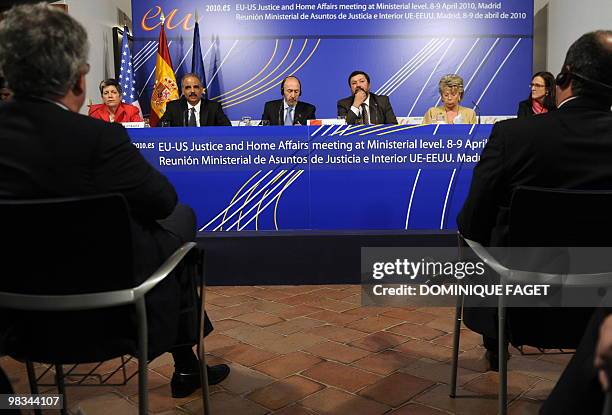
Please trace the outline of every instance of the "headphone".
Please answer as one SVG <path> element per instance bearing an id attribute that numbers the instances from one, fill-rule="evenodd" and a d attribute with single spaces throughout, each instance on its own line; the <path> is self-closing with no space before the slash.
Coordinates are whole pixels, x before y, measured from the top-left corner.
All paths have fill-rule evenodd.
<path id="1" fill-rule="evenodd" d="M 292 75 L 290 75 L 283 79 L 280 90 L 282 96 L 284 96 L 284 87 L 285 83 L 288 78 L 292 78 L 296 79 L 299 85 L 300 91 L 298 96 L 300 96 L 302 95 L 302 91 L 301 84 L 300 80 L 296 77 Z"/>
<path id="2" fill-rule="evenodd" d="M 588 83 L 602 87 L 606 89 L 612 90 L 612 85 L 607 84 L 597 80 L 592 79 L 581 74 L 564 69 L 563 71 L 559 73 L 555 79 L 555 84 L 562 88 L 566 88 L 568 85 L 572 77 L 578 78 Z"/>

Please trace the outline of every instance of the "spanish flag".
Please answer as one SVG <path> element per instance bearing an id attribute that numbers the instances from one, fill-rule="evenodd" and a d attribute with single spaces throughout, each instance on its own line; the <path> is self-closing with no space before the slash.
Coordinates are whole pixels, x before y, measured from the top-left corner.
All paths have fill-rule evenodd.
<path id="1" fill-rule="evenodd" d="M 162 19 L 156 63 L 154 88 L 151 100 L 151 105 L 150 126 L 154 128 L 165 112 L 167 102 L 178 99 L 179 93 L 175 75 L 173 69 L 168 47 Z"/>

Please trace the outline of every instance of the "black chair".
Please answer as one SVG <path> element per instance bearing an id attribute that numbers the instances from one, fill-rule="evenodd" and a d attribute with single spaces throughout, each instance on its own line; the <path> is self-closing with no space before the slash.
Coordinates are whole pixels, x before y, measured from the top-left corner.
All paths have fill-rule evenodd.
<path id="1" fill-rule="evenodd" d="M 497 251 L 461 237 L 478 257 L 498 274 L 502 284 L 517 284 L 545 282 L 553 287 L 594 288 L 609 286 L 612 275 L 612 260 L 600 258 L 593 271 L 569 273 L 568 251 L 563 247 L 612 247 L 612 233 L 606 225 L 612 213 L 612 191 L 587 191 L 548 189 L 532 187 L 518 187 L 513 194 L 509 211 L 507 237 L 503 244 L 508 247 L 534 247 L 527 250 L 506 250 L 511 253 L 501 264 Z M 526 345 L 544 349 L 575 349 L 578 345 L 588 321 L 594 310 L 588 307 L 564 308 L 506 308 L 504 297 L 500 297 L 497 306 L 497 334 L 499 351 L 506 350 L 506 340 L 517 347 Z M 456 309 L 450 396 L 455 398 L 456 388 L 460 326 L 463 320 L 469 328 L 476 329 L 477 323 L 469 321 L 464 309 L 464 298 L 459 298 Z M 507 363 L 505 353 L 499 352 L 499 414 L 507 414 Z M 539 247 L 552 247 L 543 251 Z M 547 255 L 542 262 L 543 252 Z"/>
<path id="2" fill-rule="evenodd" d="M 147 362 L 166 351 L 172 340 L 151 338 L 147 325 L 147 310 L 145 295 L 165 280 L 179 265 L 188 268 L 190 278 L 194 278 L 199 257 L 195 242 L 186 243 L 178 249 L 150 276 L 135 275 L 131 235 L 137 225 L 131 220 L 126 200 L 118 194 L 96 196 L 32 200 L 0 200 L 0 250 L 2 257 L 2 276 L 0 280 L 0 334 L 5 333 L 0 352 L 26 363 L 31 392 L 38 393 L 33 361 L 55 366 L 55 376 L 58 393 L 65 395 L 65 386 L 79 386 L 63 382 L 78 364 L 108 360 L 126 355 L 138 357 L 139 414 L 147 414 Z M 204 409 L 209 413 L 208 390 L 203 345 L 201 340 L 199 346 Z M 199 319 L 192 331 L 202 339 L 202 303 L 199 303 Z M 63 365 L 74 365 L 66 374 L 63 370 Z M 65 400 L 62 414 L 66 413 L 67 404 Z M 200 296 L 203 302 L 203 283 Z"/>

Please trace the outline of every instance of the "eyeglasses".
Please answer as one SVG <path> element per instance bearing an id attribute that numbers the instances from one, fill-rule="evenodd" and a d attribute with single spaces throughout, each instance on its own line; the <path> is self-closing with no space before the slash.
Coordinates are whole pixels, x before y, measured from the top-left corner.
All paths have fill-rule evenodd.
<path id="1" fill-rule="evenodd" d="M 529 86 L 531 88 L 545 88 L 545 85 L 544 84 L 530 83 Z"/>

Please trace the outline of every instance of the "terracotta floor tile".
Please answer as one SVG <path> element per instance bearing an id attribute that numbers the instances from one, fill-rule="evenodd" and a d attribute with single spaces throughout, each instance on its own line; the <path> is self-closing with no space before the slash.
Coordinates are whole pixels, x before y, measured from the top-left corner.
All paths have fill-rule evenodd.
<path id="1" fill-rule="evenodd" d="M 240 396 L 237 396 L 223 391 L 212 394 L 210 398 L 211 410 L 211 414 L 228 415 L 262 415 L 268 413 L 268 410 L 249 400 Z M 193 414 L 203 414 L 202 401 L 199 399 L 182 406 L 186 410 Z"/>
<path id="2" fill-rule="evenodd" d="M 313 381 L 297 375 L 280 380 L 254 392 L 246 396 L 251 400 L 263 406 L 272 410 L 277 410 L 316 392 L 324 388 L 325 386 Z"/>
<path id="3" fill-rule="evenodd" d="M 309 315 L 309 318 L 318 320 L 339 326 L 343 326 L 357 320 L 359 320 L 363 317 L 357 315 L 353 315 L 326 310 L 325 310 Z"/>
<path id="4" fill-rule="evenodd" d="M 447 347 L 441 346 L 428 342 L 417 340 L 410 340 L 395 348 L 397 350 L 410 355 L 414 355 L 428 358 L 439 361 L 447 361 L 451 359 L 452 355 L 452 349 Z"/>
<path id="5" fill-rule="evenodd" d="M 275 301 L 281 299 L 286 298 L 292 295 L 286 292 L 278 290 L 274 290 L 264 289 L 260 288 L 249 293 L 249 295 L 255 298 L 260 299 L 271 301 Z"/>
<path id="6" fill-rule="evenodd" d="M 373 352 L 378 352 L 395 347 L 409 340 L 407 337 L 400 336 L 387 332 L 377 332 L 352 342 L 349 345 L 367 350 Z"/>
<path id="7" fill-rule="evenodd" d="M 253 291 L 254 287 L 250 286 L 214 286 L 216 287 L 209 286 L 207 288 L 207 292 L 211 290 L 215 293 L 219 295 L 228 296 L 238 296 L 248 294 Z"/>
<path id="8" fill-rule="evenodd" d="M 235 394 L 243 394 L 266 386 L 275 381 L 275 379 L 255 370 L 245 367 L 241 365 L 232 363 L 230 366 L 230 376 L 220 384 L 224 387 L 223 388 Z"/>
<path id="9" fill-rule="evenodd" d="M 332 360 L 344 363 L 349 363 L 362 358 L 370 354 L 370 352 L 358 348 L 347 346 L 343 344 L 331 341 L 325 341 L 305 349 L 305 351 L 328 360 Z"/>
<path id="10" fill-rule="evenodd" d="M 447 415 L 447 412 L 443 412 L 433 408 L 418 404 L 410 403 L 406 405 L 392 411 L 388 415 Z"/>
<path id="11" fill-rule="evenodd" d="M 337 300 L 342 300 L 355 294 L 352 292 L 341 289 L 325 288 L 316 292 L 319 296 L 327 298 L 329 298 Z"/>
<path id="12" fill-rule="evenodd" d="M 425 340 L 431 340 L 446 334 L 446 332 L 428 327 L 424 325 L 409 323 L 404 323 L 387 329 L 386 331 L 416 339 Z"/>
<path id="13" fill-rule="evenodd" d="M 25 363 L 20 362 L 12 358 L 7 356 L 2 356 L 4 357 L 0 357 L 0 365 L 6 373 L 13 372 L 19 372 L 21 371 L 26 372 L 26 367 Z"/>
<path id="14" fill-rule="evenodd" d="M 283 378 L 293 374 L 295 374 L 307 369 L 323 361 L 319 358 L 303 352 L 293 352 L 256 365 L 252 368 L 276 378 Z"/>
<path id="15" fill-rule="evenodd" d="M 239 327 L 226 331 L 224 334 L 244 343 L 250 344 L 267 350 L 268 345 L 283 341 L 286 337 L 275 333 L 270 332 L 262 328 L 254 326 L 250 326 L 246 327 Z"/>
<path id="16" fill-rule="evenodd" d="M 380 376 L 345 365 L 333 362 L 322 362 L 303 372 L 303 375 L 316 381 L 342 389 L 350 392 L 354 392 L 379 380 Z"/>
<path id="17" fill-rule="evenodd" d="M 535 401 L 526 399 L 521 399 L 511 402 L 508 408 L 508 415 L 538 415 L 542 402 Z"/>
<path id="18" fill-rule="evenodd" d="M 463 389 L 475 392 L 482 395 L 492 395 L 497 396 L 499 389 L 499 374 L 495 372 L 488 372 L 462 385 Z M 509 400 L 513 399 L 522 393 L 530 389 L 538 382 L 538 378 L 533 377 L 510 371 L 512 372 L 508 372 L 507 383 L 507 388 Z"/>
<path id="19" fill-rule="evenodd" d="M 574 355 L 573 353 L 568 353 L 570 354 L 544 354 L 539 357 L 538 360 L 547 361 L 545 362 L 555 363 L 564 366 L 566 366 Z"/>
<path id="20" fill-rule="evenodd" d="M 556 383 L 548 380 L 539 380 L 532 388 L 525 393 L 524 397 L 531 399 L 543 401 L 546 400 L 552 391 Z"/>
<path id="21" fill-rule="evenodd" d="M 270 314 L 274 314 L 275 315 L 291 309 L 292 306 L 272 301 L 263 300 L 257 303 L 255 307 L 256 310 Z"/>
<path id="22" fill-rule="evenodd" d="M 236 320 L 232 319 L 224 319 L 226 320 L 221 320 L 214 323 L 214 332 L 217 333 L 223 333 L 234 328 L 247 326 L 248 324 L 241 321 Z"/>
<path id="23" fill-rule="evenodd" d="M 418 324 L 424 324 L 430 322 L 435 319 L 440 317 L 436 315 L 408 309 L 396 308 L 386 312 L 382 314 L 385 316 L 395 318 L 408 322 Z"/>
<path id="24" fill-rule="evenodd" d="M 366 307 L 361 307 L 355 308 L 351 310 L 345 311 L 344 314 L 355 316 L 362 318 L 373 316 L 377 316 L 382 314 L 390 310 L 391 308 L 371 306 Z"/>
<path id="25" fill-rule="evenodd" d="M 396 351 L 388 350 L 376 354 L 372 354 L 364 358 L 352 363 L 352 366 L 382 375 L 387 375 L 399 369 L 409 366 L 418 362 L 418 359 Z"/>
<path id="26" fill-rule="evenodd" d="M 138 408 L 132 403 L 127 400 L 122 398 L 118 395 L 108 391 L 105 393 L 100 393 L 80 401 L 78 403 L 75 407 L 71 407 L 71 411 L 76 411 L 76 408 L 79 408 L 88 415 L 106 415 L 111 414 L 134 415 L 138 414 Z M 153 411 L 154 407 L 150 405 L 150 410 Z"/>
<path id="27" fill-rule="evenodd" d="M 205 338 L 205 352 L 215 354 L 216 351 L 223 350 L 229 346 L 237 345 L 238 340 L 223 334 L 214 332 Z"/>
<path id="28" fill-rule="evenodd" d="M 356 294 L 353 294 L 350 296 L 342 299 L 342 301 L 350 303 L 355 305 L 360 306 L 362 305 L 362 299 L 361 292 L 360 292 Z"/>
<path id="29" fill-rule="evenodd" d="M 321 342 L 325 340 L 324 338 L 316 335 L 299 332 L 288 335 L 278 342 L 274 342 L 266 345 L 266 349 L 281 354 L 285 354 L 305 349 L 313 345 Z"/>
<path id="30" fill-rule="evenodd" d="M 231 361 L 249 367 L 253 366 L 271 359 L 278 355 L 275 353 L 260 349 L 247 344 L 241 343 L 227 348 L 227 352 L 223 353 L 222 356 L 225 360 Z"/>
<path id="31" fill-rule="evenodd" d="M 461 329 L 460 332 L 460 337 L 459 350 L 464 351 L 470 350 L 477 346 L 482 345 L 482 336 L 468 329 Z M 449 333 L 444 335 L 433 340 L 433 343 L 452 348 L 453 344 L 454 333 Z"/>
<path id="32" fill-rule="evenodd" d="M 131 379 L 130 379 L 126 385 L 113 387 L 117 392 L 126 397 L 138 394 L 139 383 L 137 374 Z M 168 385 L 168 378 L 164 377 L 152 370 L 148 370 L 147 382 L 147 387 L 149 390 Z M 118 383 L 123 381 L 123 375 L 119 372 L 113 375 L 109 380 L 109 382 Z M 133 366 L 127 372 L 129 376 L 137 371 L 137 365 Z"/>
<path id="33" fill-rule="evenodd" d="M 402 372 L 407 373 L 439 383 L 450 384 L 452 367 L 450 362 L 446 362 L 446 363 L 426 358 L 421 358 L 415 363 L 407 367 L 399 370 Z M 460 367 L 458 369 L 458 377 L 457 381 L 458 385 L 462 385 L 472 380 L 481 375 L 481 373 Z"/>
<path id="34" fill-rule="evenodd" d="M 360 391 L 359 395 L 372 399 L 376 401 L 393 407 L 397 407 L 435 384 L 434 382 L 404 373 L 394 373 L 367 387 Z"/>
<path id="35" fill-rule="evenodd" d="M 267 313 L 256 311 L 257 312 L 246 313 L 235 317 L 235 320 L 241 321 L 245 323 L 261 327 L 264 327 L 279 323 L 284 321 L 284 320 L 276 316 Z"/>
<path id="36" fill-rule="evenodd" d="M 149 412 L 161 412 L 173 410 L 177 406 L 181 406 L 186 404 L 195 400 L 201 400 L 201 390 L 199 390 L 187 397 L 179 399 L 172 398 L 169 384 L 148 391 L 149 407 Z M 137 395 L 132 395 L 129 400 L 137 407 L 139 399 Z M 112 413 L 111 411 L 106 413 Z"/>
<path id="37" fill-rule="evenodd" d="M 443 331 L 447 333 L 452 333 L 454 330 L 454 318 L 438 317 L 424 324 L 426 326 L 435 329 Z"/>
<path id="38" fill-rule="evenodd" d="M 253 301 L 253 302 L 246 303 L 238 305 L 207 311 L 208 317 L 214 322 L 221 320 L 238 316 L 245 313 L 254 312 L 257 302 Z"/>
<path id="39" fill-rule="evenodd" d="M 458 388 L 456 398 L 449 398 L 449 392 L 448 385 L 439 385 L 414 398 L 415 402 L 421 403 L 434 408 L 450 412 L 456 415 L 496 415 L 498 407 L 497 396 L 488 396 L 486 397 Z"/>
<path id="40" fill-rule="evenodd" d="M 458 366 L 469 369 L 473 371 L 483 373 L 487 371 L 489 366 L 487 361 L 485 357 L 485 349 L 483 347 L 479 347 L 460 353 L 459 355 Z M 512 356 L 510 360 L 512 360 Z"/>
<path id="41" fill-rule="evenodd" d="M 320 297 L 315 294 L 313 298 L 304 303 L 304 304 L 332 311 L 340 312 L 344 312 L 359 307 L 356 304 L 348 302 L 336 300 L 330 298 Z"/>
<path id="42" fill-rule="evenodd" d="M 296 404 L 297 405 L 292 405 L 275 412 L 274 411 L 274 415 L 317 415 L 316 413 L 306 408 Z"/>
<path id="43" fill-rule="evenodd" d="M 417 311 L 436 315 L 443 317 L 454 317 L 455 313 L 455 307 L 449 307 L 433 306 L 431 307 L 419 307 L 418 306 Z"/>
<path id="44" fill-rule="evenodd" d="M 367 334 L 361 331 L 356 330 L 337 326 L 333 325 L 326 325 L 324 326 L 316 327 L 308 330 L 304 333 L 308 334 L 320 336 L 325 338 L 331 340 L 339 342 L 344 343 L 356 340 L 365 337 Z"/>
<path id="45" fill-rule="evenodd" d="M 294 306 L 284 311 L 275 313 L 273 313 L 277 316 L 286 320 L 290 320 L 299 317 L 305 316 L 309 316 L 314 313 L 320 312 L 322 310 L 319 308 L 310 306 L 302 305 Z"/>
<path id="46" fill-rule="evenodd" d="M 349 328 L 371 333 L 387 329 L 391 327 L 396 326 L 402 323 L 402 320 L 394 318 L 382 316 L 371 316 L 366 318 L 356 321 L 347 325 L 346 327 Z"/>
<path id="47" fill-rule="evenodd" d="M 310 292 L 307 293 L 299 294 L 277 300 L 277 302 L 288 305 L 294 306 L 298 305 L 307 304 L 319 298 L 317 295 Z"/>
<path id="48" fill-rule="evenodd" d="M 205 298 L 206 304 L 211 304 L 216 305 L 221 307 L 225 307 L 234 306 L 246 303 L 253 302 L 254 298 L 243 295 L 237 295 L 235 296 L 229 296 L 231 297 L 223 296 L 219 296 L 215 298 L 209 299 L 211 298 Z"/>
<path id="49" fill-rule="evenodd" d="M 519 355 L 513 355 L 511 359 L 508 362 L 508 368 L 510 372 L 515 372 L 530 376 L 535 376 L 556 382 L 566 366 L 541 360 L 526 358 Z"/>
<path id="50" fill-rule="evenodd" d="M 299 317 L 294 319 L 278 323 L 271 326 L 267 327 L 267 330 L 271 332 L 280 334 L 287 335 L 315 327 L 317 327 L 325 324 L 324 322 L 310 318 L 306 317 Z"/>
<path id="51" fill-rule="evenodd" d="M 313 410 L 317 413 L 323 415 L 380 415 L 391 409 L 387 406 L 365 398 L 332 388 L 327 388 L 304 399 L 300 404 Z"/>

